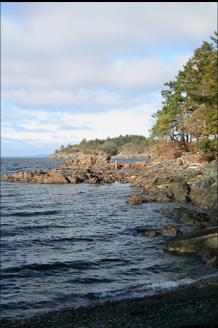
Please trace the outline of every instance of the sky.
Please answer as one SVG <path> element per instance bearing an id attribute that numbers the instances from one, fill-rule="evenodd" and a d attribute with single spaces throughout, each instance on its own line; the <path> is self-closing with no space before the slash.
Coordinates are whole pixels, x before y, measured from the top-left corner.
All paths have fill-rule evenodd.
<path id="1" fill-rule="evenodd" d="M 70 3 L 64 2 L 12 3 L 1 2 L 1 156 L 27 156 L 51 154 L 62 145 L 78 143 L 83 139 L 105 138 L 128 134 L 149 136 L 149 131 L 154 123 L 153 115 L 161 106 L 161 92 L 164 82 L 174 79 L 187 60 L 192 56 L 194 49 L 200 46 L 203 40 L 207 41 L 217 28 L 217 4 L 213 2 L 176 2 L 172 3 L 126 2 Z"/>

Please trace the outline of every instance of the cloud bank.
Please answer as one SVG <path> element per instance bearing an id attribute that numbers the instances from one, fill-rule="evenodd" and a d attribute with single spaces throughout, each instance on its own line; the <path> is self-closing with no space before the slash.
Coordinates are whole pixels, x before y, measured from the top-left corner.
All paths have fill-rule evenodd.
<path id="1" fill-rule="evenodd" d="M 61 144 L 77 142 L 84 138 L 101 138 L 123 134 L 140 134 L 147 135 L 152 123 L 151 116 L 161 104 L 160 91 L 164 82 L 174 77 L 195 48 L 199 46 L 203 40 L 207 40 L 216 28 L 216 3 L 69 3 L 5 3 L 2 8 L 1 39 L 2 95 L 2 143 L 3 155 L 31 153 L 50 153 Z"/>

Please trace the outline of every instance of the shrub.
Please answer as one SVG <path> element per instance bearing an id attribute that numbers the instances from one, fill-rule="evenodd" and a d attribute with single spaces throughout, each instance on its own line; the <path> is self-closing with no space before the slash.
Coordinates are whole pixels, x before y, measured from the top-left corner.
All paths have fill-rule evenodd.
<path id="1" fill-rule="evenodd" d="M 105 146 L 101 149 L 110 156 L 114 156 L 118 154 L 118 150 L 116 146 L 112 144 L 111 145 L 109 144 Z"/>
<path id="2" fill-rule="evenodd" d="M 200 153 L 208 156 L 214 158 L 218 155 L 218 139 L 214 139 L 204 138 L 197 142 L 197 149 Z"/>

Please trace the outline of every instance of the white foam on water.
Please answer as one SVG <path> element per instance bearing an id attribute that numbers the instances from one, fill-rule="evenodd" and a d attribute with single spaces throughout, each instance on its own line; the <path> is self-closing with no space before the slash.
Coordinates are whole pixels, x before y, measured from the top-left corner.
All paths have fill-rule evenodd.
<path id="1" fill-rule="evenodd" d="M 188 286 L 192 284 L 206 281 L 209 279 L 218 278 L 218 273 L 214 273 L 206 275 L 204 277 L 194 278 L 186 278 L 178 280 L 161 281 L 149 284 L 145 286 L 143 285 L 130 288 L 125 290 L 107 291 L 102 292 L 98 294 L 99 299 L 100 297 L 100 302 L 103 302 L 109 300 L 116 300 L 136 298 L 140 298 L 161 294 L 168 291 L 173 290 L 179 287 L 181 287 Z"/>

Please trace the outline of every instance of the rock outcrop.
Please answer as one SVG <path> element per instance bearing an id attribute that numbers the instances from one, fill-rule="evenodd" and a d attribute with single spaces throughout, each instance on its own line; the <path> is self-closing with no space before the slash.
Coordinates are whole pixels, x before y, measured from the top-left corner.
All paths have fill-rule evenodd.
<path id="1" fill-rule="evenodd" d="M 164 250 L 183 254 L 197 254 L 208 253 L 214 256 L 218 254 L 218 227 L 214 227 L 212 228 L 206 229 L 185 234 L 181 236 L 175 237 L 171 238 L 173 239 L 167 240 L 164 244 Z"/>
<path id="2" fill-rule="evenodd" d="M 46 171 L 24 172 L 13 173 L 1 178 L 14 182 L 37 183 L 50 183 L 61 184 L 70 183 L 74 184 L 81 183 L 99 184 L 119 182 L 124 183 L 129 182 L 143 190 L 141 194 L 133 196 L 129 198 L 129 204 L 140 204 L 146 202 L 163 202 L 161 203 L 174 202 L 183 203 L 190 202 L 206 211 L 213 225 L 218 225 L 217 214 L 218 203 L 217 200 L 217 172 L 218 162 L 215 160 L 209 164 L 203 163 L 193 163 L 183 159 L 182 161 L 176 160 L 157 162 L 119 163 L 113 160 L 106 153 L 101 153 L 97 155 L 82 155 L 67 160 L 55 169 Z M 206 227 L 202 224 L 202 228 Z"/>

